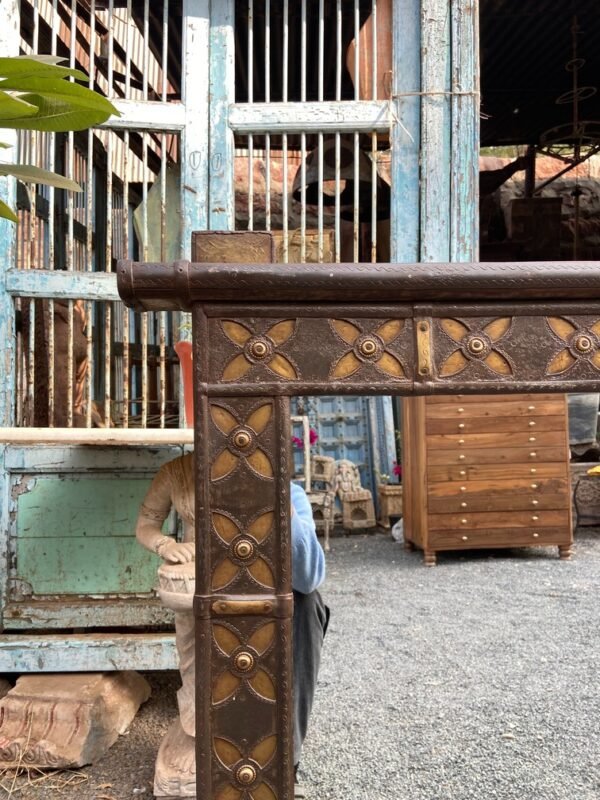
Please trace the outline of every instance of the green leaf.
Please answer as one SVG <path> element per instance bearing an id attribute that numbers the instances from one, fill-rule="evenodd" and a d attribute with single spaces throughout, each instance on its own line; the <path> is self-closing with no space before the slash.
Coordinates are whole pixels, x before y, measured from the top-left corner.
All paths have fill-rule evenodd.
<path id="1" fill-rule="evenodd" d="M 38 107 L 38 113 L 34 116 L 10 120 L 3 122 L 0 118 L 0 127 L 46 131 L 54 131 L 81 130 L 99 125 L 106 121 L 112 112 L 113 106 L 103 97 L 104 104 L 89 106 L 86 98 L 73 100 L 56 97 L 51 98 L 38 95 L 27 95 L 25 99 Z"/>
<path id="2" fill-rule="evenodd" d="M 36 56 L 0 57 L 0 77 L 18 77 L 23 78 L 33 76 L 43 76 L 53 78 L 73 77 L 81 81 L 89 81 L 89 76 L 80 70 L 72 69 L 68 67 L 58 66 L 58 63 L 67 60 L 61 57 L 46 55 L 42 56 Z"/>
<path id="3" fill-rule="evenodd" d="M 35 115 L 39 112 L 37 106 L 30 104 L 16 96 L 0 91 L 0 122 Z"/>
<path id="4" fill-rule="evenodd" d="M 0 218 L 8 219 L 13 222 L 18 222 L 18 218 L 16 214 L 4 201 L 0 200 Z"/>
<path id="5" fill-rule="evenodd" d="M 4 164 L 0 162 L 0 176 L 4 176 L 11 175 L 23 181 L 43 184 L 56 187 L 57 188 L 80 192 L 81 188 L 76 182 L 59 174 L 42 169 L 32 165 Z"/>

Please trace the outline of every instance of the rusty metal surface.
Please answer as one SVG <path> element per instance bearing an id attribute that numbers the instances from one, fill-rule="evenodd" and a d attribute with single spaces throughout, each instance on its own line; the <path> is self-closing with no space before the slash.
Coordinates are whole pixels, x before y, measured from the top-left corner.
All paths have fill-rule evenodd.
<path id="1" fill-rule="evenodd" d="M 125 302 L 139 309 L 193 309 L 196 428 L 197 594 L 195 599 L 197 650 L 197 761 L 198 795 L 208 800 L 252 796 L 292 800 L 291 717 L 291 591 L 289 537 L 289 472 L 290 426 L 288 397 L 296 394 L 385 393 L 408 395 L 435 393 L 596 390 L 600 382 L 600 268 L 594 264 L 542 264 L 292 265 L 288 266 L 178 263 L 173 265 L 120 263 L 119 288 Z"/>
<path id="2" fill-rule="evenodd" d="M 118 267 L 118 284 L 120 295 L 127 304 L 141 311 L 189 308 L 196 302 L 256 302 L 268 304 L 276 302 L 331 303 L 397 303 L 404 302 L 427 303 L 468 301 L 583 300 L 600 300 L 600 273 L 595 262 L 460 263 L 378 264 L 288 264 L 285 269 L 275 264 L 197 264 L 184 261 L 169 264 L 120 261 Z"/>

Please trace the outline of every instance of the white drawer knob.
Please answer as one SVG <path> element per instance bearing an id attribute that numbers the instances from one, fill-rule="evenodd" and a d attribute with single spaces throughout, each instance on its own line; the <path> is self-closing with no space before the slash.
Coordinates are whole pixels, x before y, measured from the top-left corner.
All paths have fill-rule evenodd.
<path id="1" fill-rule="evenodd" d="M 462 541 L 468 541 L 468 536 L 464 535 L 466 536 L 462 536 Z"/>

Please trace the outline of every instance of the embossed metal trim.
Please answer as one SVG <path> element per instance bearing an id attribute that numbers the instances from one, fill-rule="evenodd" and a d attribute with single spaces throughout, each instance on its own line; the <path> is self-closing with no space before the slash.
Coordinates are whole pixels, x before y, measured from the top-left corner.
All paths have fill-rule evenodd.
<path id="1" fill-rule="evenodd" d="M 117 271 L 119 293 L 125 302 L 138 310 L 189 310 L 194 303 L 225 302 L 296 302 L 299 297 L 306 303 L 433 302 L 556 300 L 579 299 L 589 301 L 600 299 L 600 267 L 594 262 L 501 263 L 337 264 L 288 264 L 284 270 L 277 264 L 203 264 L 184 262 L 173 264 L 148 264 L 120 260 Z"/>

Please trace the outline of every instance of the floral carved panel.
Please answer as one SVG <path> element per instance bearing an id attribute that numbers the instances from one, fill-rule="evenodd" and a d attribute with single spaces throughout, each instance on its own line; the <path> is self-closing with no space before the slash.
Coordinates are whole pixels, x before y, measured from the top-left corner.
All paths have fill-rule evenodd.
<path id="1" fill-rule="evenodd" d="M 298 386 L 298 391 L 327 382 L 331 384 L 379 383 L 408 384 L 412 378 L 414 354 L 412 321 L 406 318 L 406 310 L 399 310 L 403 314 L 382 319 L 345 317 L 341 315 L 330 319 L 318 319 L 296 316 L 278 319 L 210 319 L 209 324 L 210 349 L 209 358 L 209 382 L 217 384 L 270 385 L 284 383 Z"/>

